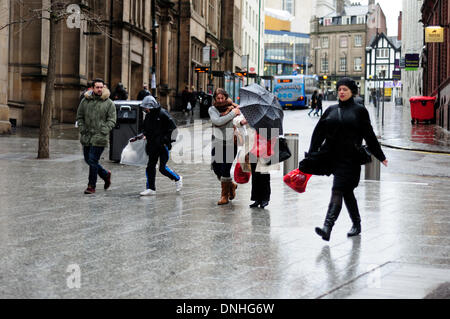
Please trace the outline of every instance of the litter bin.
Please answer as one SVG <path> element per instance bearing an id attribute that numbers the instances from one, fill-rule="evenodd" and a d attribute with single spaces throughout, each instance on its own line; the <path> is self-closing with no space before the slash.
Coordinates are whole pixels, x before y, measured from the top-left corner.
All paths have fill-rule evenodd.
<path id="1" fill-rule="evenodd" d="M 437 97 L 416 96 L 409 99 L 411 107 L 411 123 L 422 121 L 427 121 L 427 123 L 431 123 L 434 118 L 434 105 Z"/>
<path id="2" fill-rule="evenodd" d="M 209 116 L 208 110 L 209 108 L 212 104 L 213 97 L 209 94 L 205 94 L 202 99 L 201 103 L 200 104 L 200 118 L 208 118 Z"/>
<path id="3" fill-rule="evenodd" d="M 299 160 L 298 161 L 299 145 L 299 135 L 295 133 L 285 133 L 284 136 L 286 140 L 287 144 L 288 147 L 291 152 L 291 157 L 284 161 L 283 174 L 284 176 L 293 170 L 294 170 L 298 168 Z"/>
<path id="4" fill-rule="evenodd" d="M 110 142 L 109 157 L 111 161 L 119 162 L 121 158 L 121 154 L 124 148 L 128 143 L 129 139 L 139 134 L 139 130 L 141 125 L 143 116 L 140 107 L 142 101 L 114 101 L 116 108 L 116 112 L 117 116 L 116 125 L 110 133 Z"/>
<path id="5" fill-rule="evenodd" d="M 367 180 L 380 180 L 380 163 L 372 154 L 372 161 L 369 163 L 365 165 L 365 172 L 364 179 Z"/>

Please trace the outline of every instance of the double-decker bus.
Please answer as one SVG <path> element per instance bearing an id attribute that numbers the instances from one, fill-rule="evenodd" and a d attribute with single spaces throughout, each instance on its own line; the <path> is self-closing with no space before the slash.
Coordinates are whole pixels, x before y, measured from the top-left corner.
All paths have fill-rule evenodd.
<path id="1" fill-rule="evenodd" d="M 278 99 L 282 108 L 307 108 L 311 97 L 315 89 L 318 90 L 318 77 L 313 75 L 285 75 L 283 76 L 274 76 L 274 82 L 273 93 Z"/>

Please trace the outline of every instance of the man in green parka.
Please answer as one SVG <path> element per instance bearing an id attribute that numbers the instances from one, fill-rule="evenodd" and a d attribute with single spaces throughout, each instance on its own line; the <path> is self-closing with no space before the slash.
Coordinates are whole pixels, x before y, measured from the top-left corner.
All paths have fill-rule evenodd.
<path id="1" fill-rule="evenodd" d="M 109 141 L 109 134 L 116 124 L 116 109 L 114 103 L 110 98 L 110 91 L 106 88 L 102 79 L 95 79 L 92 84 L 93 90 L 86 92 L 78 108 L 77 115 L 77 121 L 81 137 L 80 141 L 83 146 L 84 159 L 89 166 L 89 179 L 88 186 L 84 193 L 89 194 L 95 193 L 97 179 L 97 175 L 105 181 L 104 188 L 105 190 L 109 188 L 111 184 L 111 172 L 104 169 L 99 163 L 100 157 Z"/>

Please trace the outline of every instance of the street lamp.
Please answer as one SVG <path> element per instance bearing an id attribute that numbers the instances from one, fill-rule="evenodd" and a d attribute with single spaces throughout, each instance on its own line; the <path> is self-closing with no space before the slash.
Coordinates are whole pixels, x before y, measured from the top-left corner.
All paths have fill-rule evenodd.
<path id="1" fill-rule="evenodd" d="M 343 52 L 345 57 L 345 61 L 344 59 L 345 64 L 344 67 L 345 67 L 344 74 L 345 78 L 347 75 L 347 53 L 345 52 Z"/>
<path id="2" fill-rule="evenodd" d="M 293 69 L 295 69 L 295 64 L 296 66 L 295 60 L 296 56 L 295 58 L 295 40 L 291 42 L 290 45 L 293 46 Z"/>

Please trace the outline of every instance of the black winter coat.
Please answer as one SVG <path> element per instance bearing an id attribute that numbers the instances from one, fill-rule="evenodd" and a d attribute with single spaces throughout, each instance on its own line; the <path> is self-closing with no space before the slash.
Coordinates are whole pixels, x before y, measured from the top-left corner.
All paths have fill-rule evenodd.
<path id="1" fill-rule="evenodd" d="M 379 161 L 384 161 L 386 158 L 375 135 L 372 127 L 367 109 L 363 106 L 356 103 L 352 97 L 350 100 L 331 106 L 325 111 L 315 128 L 312 137 L 309 152 L 316 152 L 321 148 L 325 148 L 331 151 L 335 166 L 342 166 L 343 163 L 346 166 L 359 166 L 358 159 L 357 146 L 361 146 L 363 138 L 371 152 Z M 341 109 L 342 119 L 342 123 L 339 119 L 338 107 Z"/>
<path id="2" fill-rule="evenodd" d="M 147 154 L 154 152 L 159 152 L 162 146 L 166 146 L 171 150 L 171 143 L 175 141 L 176 137 L 171 135 L 176 128 L 176 124 L 174 120 L 171 116 L 166 110 L 162 108 L 152 110 L 146 114 L 143 125 L 143 133 L 147 140 L 147 144 L 146 148 Z"/>

